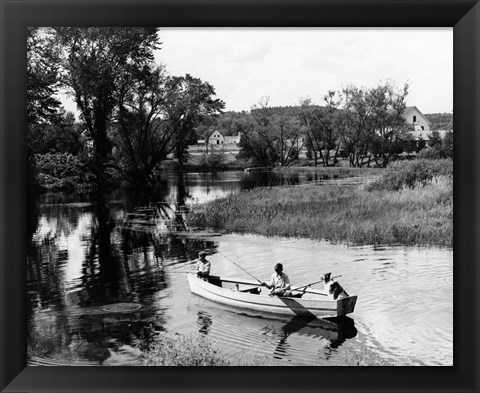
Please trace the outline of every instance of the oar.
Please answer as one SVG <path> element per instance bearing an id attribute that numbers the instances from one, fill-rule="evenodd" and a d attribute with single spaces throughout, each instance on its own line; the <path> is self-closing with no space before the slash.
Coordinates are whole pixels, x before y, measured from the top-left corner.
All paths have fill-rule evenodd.
<path id="1" fill-rule="evenodd" d="M 218 252 L 218 253 L 231 262 L 236 266 L 242 270 L 257 281 L 261 284 L 264 282 L 260 280 L 251 274 L 246 270 L 240 266 L 232 260 L 223 254 L 219 251 Z"/>
<path id="2" fill-rule="evenodd" d="M 291 290 L 293 291 L 297 291 L 310 286 L 324 281 L 324 279 L 321 279 L 321 280 L 314 282 L 311 283 L 300 287 L 298 287 L 294 289 Z M 341 275 L 339 275 L 337 276 L 331 277 L 331 279 L 341 277 Z"/>

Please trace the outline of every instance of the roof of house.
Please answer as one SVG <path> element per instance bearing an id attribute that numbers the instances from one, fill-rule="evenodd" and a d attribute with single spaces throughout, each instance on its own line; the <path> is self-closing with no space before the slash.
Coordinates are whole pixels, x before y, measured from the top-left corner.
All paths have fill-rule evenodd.
<path id="1" fill-rule="evenodd" d="M 214 130 L 210 136 L 211 138 L 213 135 L 213 134 L 217 133 L 222 137 L 224 137 L 222 133 L 221 134 L 218 130 Z"/>
<path id="2" fill-rule="evenodd" d="M 403 114 L 406 117 L 412 112 L 416 110 L 417 111 L 423 116 L 427 123 L 428 124 L 430 125 L 431 123 L 416 106 L 407 106 L 409 107 L 405 107 Z"/>

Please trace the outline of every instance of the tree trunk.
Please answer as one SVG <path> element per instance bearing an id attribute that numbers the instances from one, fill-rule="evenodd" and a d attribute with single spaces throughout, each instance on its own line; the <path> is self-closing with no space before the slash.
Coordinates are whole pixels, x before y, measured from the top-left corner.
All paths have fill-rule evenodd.
<path id="1" fill-rule="evenodd" d="M 183 167 L 183 148 L 181 143 L 178 143 L 176 148 L 176 152 L 178 164 L 180 169 L 184 168 Z"/>
<path id="2" fill-rule="evenodd" d="M 325 161 L 324 156 L 321 149 L 320 151 L 319 149 L 319 155 L 322 161 L 323 166 L 325 167 Z"/>
<path id="3" fill-rule="evenodd" d="M 333 158 L 333 166 L 335 166 L 338 160 L 337 158 L 338 156 L 340 145 L 337 145 Z"/>
<path id="4" fill-rule="evenodd" d="M 107 118 L 104 112 L 101 108 L 95 108 L 95 120 L 94 124 L 95 136 L 95 160 L 97 179 L 97 200 L 103 199 L 106 190 L 105 167 L 105 163 L 107 156 Z"/>
<path id="5" fill-rule="evenodd" d="M 384 168 L 387 167 L 388 164 L 390 160 L 389 158 L 389 154 L 387 153 L 388 154 L 384 154 L 383 158 L 383 162 L 382 165 Z"/>

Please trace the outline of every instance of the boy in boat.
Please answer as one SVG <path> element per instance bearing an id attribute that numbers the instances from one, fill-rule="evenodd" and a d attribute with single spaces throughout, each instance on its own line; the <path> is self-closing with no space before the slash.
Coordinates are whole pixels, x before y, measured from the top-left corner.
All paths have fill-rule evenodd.
<path id="1" fill-rule="evenodd" d="M 278 296 L 293 296 L 290 290 L 291 286 L 289 278 L 283 271 L 283 266 L 281 263 L 277 263 L 274 268 L 275 273 L 273 273 L 269 282 L 262 282 L 261 285 L 266 287 L 271 290 L 270 294 Z"/>
<path id="2" fill-rule="evenodd" d="M 209 279 L 210 269 L 211 265 L 209 261 L 206 258 L 207 253 L 204 251 L 200 251 L 198 255 L 199 257 L 196 264 L 196 271 L 197 277 L 203 279 L 201 280 L 208 281 Z"/>

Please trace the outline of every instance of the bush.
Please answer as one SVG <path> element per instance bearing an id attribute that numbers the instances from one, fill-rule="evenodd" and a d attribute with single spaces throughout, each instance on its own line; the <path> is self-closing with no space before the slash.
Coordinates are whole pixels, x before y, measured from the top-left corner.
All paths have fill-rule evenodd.
<path id="1" fill-rule="evenodd" d="M 216 351 L 209 339 L 203 336 L 195 337 L 188 337 L 181 335 L 170 336 L 163 333 L 158 336 L 158 341 L 142 354 L 139 361 L 141 365 L 146 366 L 226 366 L 231 365 L 226 356 Z"/>
<path id="2" fill-rule="evenodd" d="M 418 159 L 439 160 L 437 159 L 445 158 L 443 151 L 437 148 L 428 147 L 430 148 L 425 148 L 420 151 L 417 156 Z"/>
<path id="3" fill-rule="evenodd" d="M 220 170 L 225 167 L 225 153 L 222 151 L 213 151 L 209 153 L 205 153 L 201 156 L 199 164 L 201 168 L 206 171 L 211 171 Z"/>
<path id="4" fill-rule="evenodd" d="M 88 169 L 87 165 L 80 157 L 67 153 L 48 153 L 46 154 L 36 154 L 35 158 L 37 174 L 37 180 L 40 185 L 46 188 L 56 190 L 72 190 L 81 185 L 89 186 L 94 180 L 94 175 Z"/>
<path id="5" fill-rule="evenodd" d="M 345 365 L 348 366 L 395 366 L 396 364 L 382 358 L 371 350 L 365 348 L 358 351 L 352 349 L 348 350 L 346 354 Z"/>
<path id="6" fill-rule="evenodd" d="M 380 178 L 366 186 L 367 191 L 380 190 L 396 191 L 404 188 L 414 188 L 417 186 L 424 186 L 430 182 L 435 178 L 442 177 L 453 177 L 453 161 L 449 159 L 435 160 L 420 159 L 411 161 L 396 161 L 389 165 L 386 171 Z"/>

